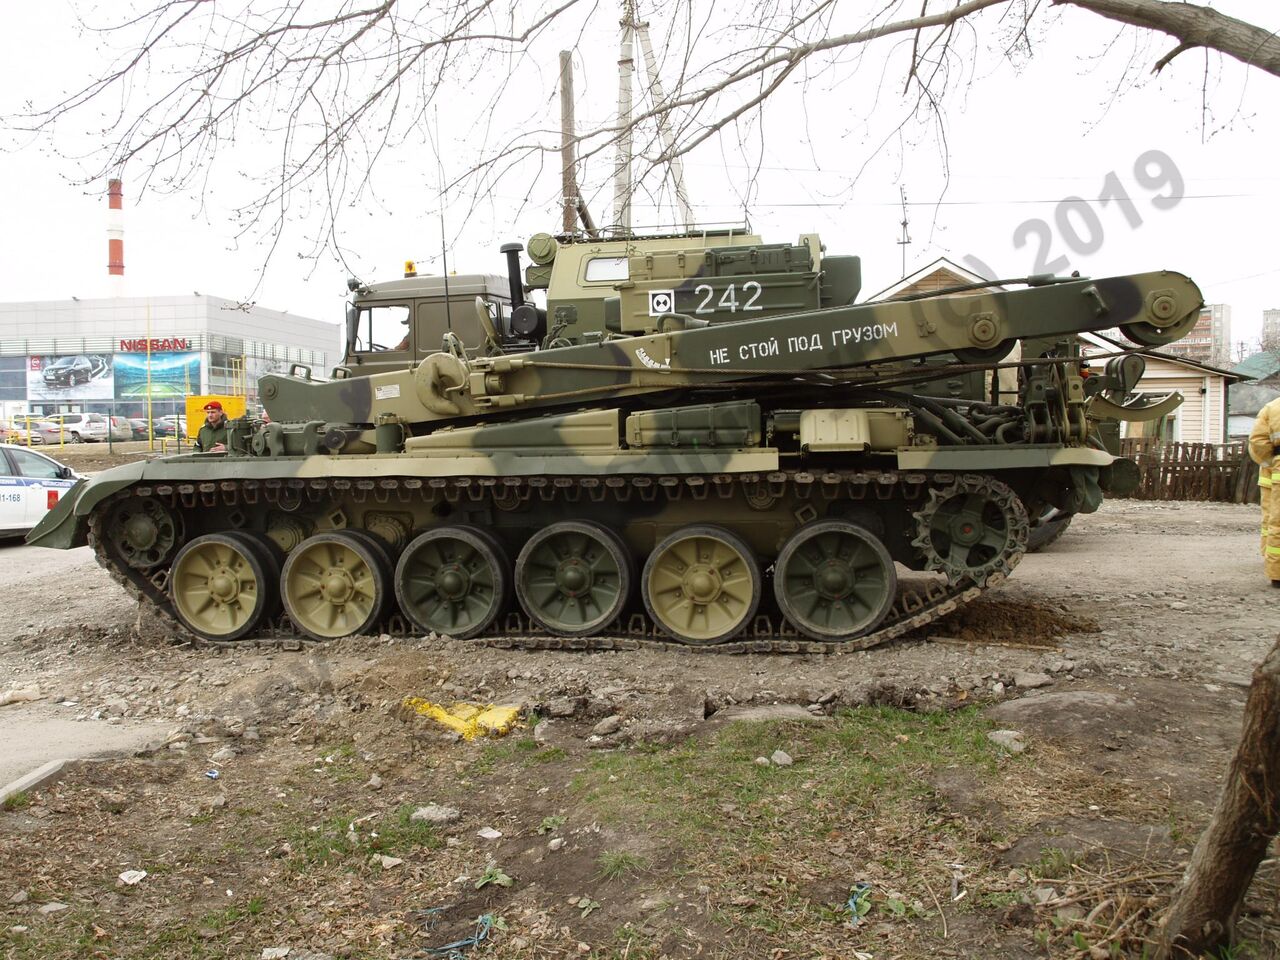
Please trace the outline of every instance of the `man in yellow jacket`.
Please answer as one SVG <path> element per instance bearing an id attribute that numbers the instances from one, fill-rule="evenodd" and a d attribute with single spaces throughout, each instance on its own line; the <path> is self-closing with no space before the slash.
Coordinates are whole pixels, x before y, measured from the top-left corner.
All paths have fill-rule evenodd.
<path id="1" fill-rule="evenodd" d="M 1259 482 L 1262 513 L 1261 544 L 1265 572 L 1273 587 L 1280 587 L 1280 490 L 1273 488 L 1273 467 L 1276 480 L 1280 484 L 1280 464 L 1275 464 L 1280 446 L 1280 396 L 1267 404 L 1261 409 L 1250 434 L 1248 447 L 1250 456 L 1259 466 Z"/>

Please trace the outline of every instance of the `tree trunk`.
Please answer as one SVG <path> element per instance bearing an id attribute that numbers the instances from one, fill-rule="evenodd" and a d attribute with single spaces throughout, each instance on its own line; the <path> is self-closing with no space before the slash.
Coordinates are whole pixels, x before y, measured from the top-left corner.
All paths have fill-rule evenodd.
<path id="1" fill-rule="evenodd" d="M 1255 670 L 1245 710 L 1242 736 L 1210 823 L 1199 839 L 1163 924 L 1155 960 L 1195 957 L 1226 947 L 1232 942 L 1235 922 L 1252 878 L 1280 824 L 1280 725 L 1280 639 Z"/>

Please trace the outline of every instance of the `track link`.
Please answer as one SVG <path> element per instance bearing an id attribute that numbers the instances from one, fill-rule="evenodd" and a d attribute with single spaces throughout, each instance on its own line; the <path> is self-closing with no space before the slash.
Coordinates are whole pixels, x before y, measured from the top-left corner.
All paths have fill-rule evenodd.
<path id="1" fill-rule="evenodd" d="M 109 551 L 103 523 L 117 502 L 131 496 L 155 497 L 177 508 L 234 508 L 242 504 L 297 505 L 305 501 L 320 502 L 335 494 L 377 504 L 406 502 L 423 495 L 456 501 L 478 501 L 487 496 L 549 500 L 555 496 L 651 500 L 657 498 L 732 496 L 736 485 L 745 485 L 748 497 L 778 496 L 791 488 L 800 499 L 888 500 L 898 494 L 917 499 L 966 475 L 884 471 L 845 471 L 837 472 L 779 471 L 770 473 L 593 478 L 529 477 L 389 478 L 357 481 L 326 479 L 248 480 L 193 484 L 144 484 L 118 493 L 97 506 L 90 518 L 89 542 L 100 565 L 137 600 L 150 606 L 182 636 L 198 646 L 220 649 L 258 648 L 300 650 L 317 643 L 297 632 L 284 615 L 253 637 L 233 642 L 212 642 L 189 634 L 173 614 L 167 590 L 168 568 L 146 573 L 118 561 Z M 467 642 L 496 648 L 535 651 L 599 651 L 654 650 L 719 654 L 840 655 L 866 650 L 913 633 L 967 605 L 1006 579 L 1006 573 L 993 573 L 981 584 L 966 579 L 949 585 L 925 584 L 901 589 L 890 612 L 874 632 L 843 642 L 814 641 L 797 633 L 787 622 L 757 614 L 742 638 L 714 645 L 687 645 L 670 640 L 642 614 L 624 615 L 600 636 L 572 638 L 549 635 L 533 626 L 522 613 L 507 614 L 496 633 Z M 383 625 L 385 633 L 409 637 L 416 632 L 398 612 Z M 1004 570 L 1011 571 L 1024 555 L 1024 544 L 1017 544 L 1005 557 Z"/>

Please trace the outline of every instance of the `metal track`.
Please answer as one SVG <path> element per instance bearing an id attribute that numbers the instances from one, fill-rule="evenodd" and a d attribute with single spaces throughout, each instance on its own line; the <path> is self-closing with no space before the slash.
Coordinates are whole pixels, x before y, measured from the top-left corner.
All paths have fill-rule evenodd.
<path id="1" fill-rule="evenodd" d="M 304 502 L 320 503 L 336 495 L 376 504 L 406 503 L 422 497 L 475 502 L 496 494 L 508 499 L 547 501 L 557 498 L 619 501 L 733 496 L 739 486 L 751 497 L 781 496 L 789 490 L 801 500 L 917 500 L 957 479 L 957 474 L 890 471 L 844 471 L 836 472 L 780 471 L 771 473 L 592 478 L 530 477 L 387 478 L 378 480 L 300 479 L 223 481 L 218 483 L 147 484 L 124 490 L 98 505 L 90 518 L 89 542 L 100 565 L 136 599 L 149 605 L 172 626 L 182 642 L 215 649 L 269 648 L 298 651 L 317 642 L 298 633 L 284 615 L 252 638 L 231 642 L 210 641 L 190 635 L 173 614 L 167 590 L 167 567 L 148 574 L 119 562 L 110 553 L 102 527 L 113 506 L 125 497 L 152 496 L 178 510 L 200 508 L 233 509 L 242 504 L 294 509 Z M 869 649 L 914 632 L 968 604 L 1006 578 L 995 572 L 981 585 L 968 579 L 951 585 L 925 584 L 902 589 L 878 630 L 845 642 L 814 641 L 800 634 L 784 620 L 758 614 L 739 639 L 709 646 L 677 643 L 658 630 L 643 614 L 624 615 L 599 637 L 568 638 L 545 634 L 520 612 L 506 615 L 497 634 L 468 642 L 503 649 L 573 651 L 668 650 L 723 654 L 845 654 Z M 401 637 L 417 633 L 398 612 L 384 624 L 384 631 Z M 1006 557 L 1006 569 L 1013 570 L 1025 551 L 1019 543 Z"/>

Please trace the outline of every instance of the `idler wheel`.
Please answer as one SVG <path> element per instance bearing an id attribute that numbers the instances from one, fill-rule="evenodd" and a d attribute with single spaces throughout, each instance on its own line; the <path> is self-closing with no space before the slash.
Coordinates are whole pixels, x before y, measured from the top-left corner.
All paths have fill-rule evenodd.
<path id="1" fill-rule="evenodd" d="M 619 537 L 606 527 L 594 522 L 565 521 L 543 528 L 527 541 L 516 561 L 515 586 L 520 605 L 532 619 L 551 633 L 563 636 L 586 636 L 604 628 L 620 615 L 629 597 L 634 576 L 634 563 L 630 553 Z"/>
<path id="2" fill-rule="evenodd" d="M 658 628 L 679 641 L 695 645 L 720 643 L 745 629 L 760 602 L 762 578 L 760 568 L 750 547 L 729 530 L 714 525 L 693 525 L 675 532 L 659 543 L 648 558 L 641 578 L 643 599 L 648 612 Z"/>
<path id="3" fill-rule="evenodd" d="M 106 535 L 126 564 L 136 569 L 148 569 L 159 564 L 172 555 L 176 546 L 182 539 L 184 529 L 181 520 L 171 509 L 154 498 L 126 498 L 113 509 L 106 523 Z"/>
<path id="4" fill-rule="evenodd" d="M 394 579 L 396 596 L 403 614 L 420 630 L 448 635 L 457 639 L 468 639 L 484 633 L 502 612 L 510 593 L 510 562 L 501 544 L 488 531 L 466 526 L 444 526 L 428 530 L 409 543 L 400 557 Z"/>
<path id="5" fill-rule="evenodd" d="M 885 546 L 868 530 L 842 520 L 829 520 L 801 526 L 786 542 L 775 563 L 774 590 L 780 608 L 792 626 L 805 635 L 820 641 L 845 641 L 875 629 L 889 611 L 896 596 L 897 578 L 893 562 Z"/>
<path id="6" fill-rule="evenodd" d="M 185 627 L 198 636 L 211 641 L 232 641 L 244 637 L 254 629 L 271 605 L 275 591 L 271 562 L 264 547 L 246 536 L 233 534 L 209 534 L 191 540 L 177 553 L 170 570 L 168 588 L 175 612 Z"/>
<path id="7" fill-rule="evenodd" d="M 382 618 L 390 593 L 390 572 L 386 551 L 371 537 L 358 531 L 343 530 L 320 533 L 308 538 L 288 555 L 281 576 L 281 593 L 286 612 L 301 632 L 316 640 L 327 640 L 366 633 L 374 629 Z"/>

